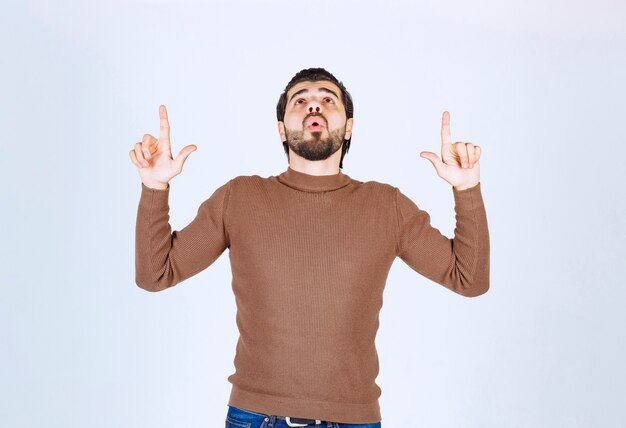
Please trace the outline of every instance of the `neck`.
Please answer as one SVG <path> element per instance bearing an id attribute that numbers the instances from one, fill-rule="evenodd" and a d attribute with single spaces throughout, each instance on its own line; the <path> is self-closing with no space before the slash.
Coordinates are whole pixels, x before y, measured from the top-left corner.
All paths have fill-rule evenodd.
<path id="1" fill-rule="evenodd" d="M 278 180 L 282 183 L 296 189 L 310 192 L 333 191 L 350 184 L 351 178 L 339 170 L 337 172 L 329 174 L 310 174 L 306 172 L 299 171 L 289 166 L 286 170 L 278 176 Z"/>
<path id="2" fill-rule="evenodd" d="M 293 169 L 293 170 L 311 175 L 329 175 L 338 174 L 340 170 L 339 163 L 330 158 L 323 161 L 304 161 L 301 159 L 296 159 L 295 155 L 294 158 L 289 164 L 289 168 Z"/>

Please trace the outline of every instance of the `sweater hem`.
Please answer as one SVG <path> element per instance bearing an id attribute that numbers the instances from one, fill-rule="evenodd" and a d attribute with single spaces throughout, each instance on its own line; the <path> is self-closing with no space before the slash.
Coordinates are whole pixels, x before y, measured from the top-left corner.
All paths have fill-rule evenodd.
<path id="1" fill-rule="evenodd" d="M 267 415 L 286 416 L 301 418 L 316 419 L 338 423 L 355 424 L 364 424 L 380 422 L 382 420 L 380 412 L 379 399 L 369 403 L 353 403 L 318 401 L 307 399 L 281 396 L 249 391 L 233 385 L 227 405 Z"/>

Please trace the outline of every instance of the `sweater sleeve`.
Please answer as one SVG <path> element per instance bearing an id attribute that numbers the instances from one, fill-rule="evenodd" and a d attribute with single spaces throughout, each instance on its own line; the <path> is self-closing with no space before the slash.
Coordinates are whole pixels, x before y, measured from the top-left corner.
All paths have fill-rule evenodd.
<path id="1" fill-rule="evenodd" d="M 170 186 L 163 190 L 149 188 L 141 183 L 142 188 L 138 208 L 136 224 L 135 266 L 136 272 L 135 282 L 139 287 L 148 291 L 160 291 L 172 286 L 200 272 L 209 266 L 230 246 L 226 218 L 226 212 L 232 179 L 215 190 L 213 194 L 199 206 L 196 216 L 189 224 L 179 231 L 172 231 L 169 222 L 169 206 L 168 202 Z"/>
<path id="2" fill-rule="evenodd" d="M 490 250 L 488 226 L 485 209 L 482 197 L 480 183 L 468 189 L 458 190 L 452 187 L 455 202 L 456 224 L 453 240 L 448 238 L 430 224 L 430 215 L 418 207 L 396 187 L 396 205 L 398 224 L 398 236 L 397 255 L 415 271 L 461 295 L 468 297 L 474 297 L 485 293 L 489 288 L 489 266 Z"/>

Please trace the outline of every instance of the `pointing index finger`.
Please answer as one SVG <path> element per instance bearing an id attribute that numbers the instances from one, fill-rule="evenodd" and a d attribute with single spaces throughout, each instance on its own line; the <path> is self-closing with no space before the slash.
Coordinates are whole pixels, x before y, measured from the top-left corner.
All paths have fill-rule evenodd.
<path id="1" fill-rule="evenodd" d="M 448 111 L 444 111 L 442 118 L 441 138 L 442 146 L 442 152 L 447 146 L 448 148 L 451 144 L 450 121 L 450 115 Z"/>
<path id="2" fill-rule="evenodd" d="M 159 109 L 160 121 L 160 127 L 159 142 L 164 144 L 169 147 L 170 145 L 170 129 L 167 111 L 165 105 L 160 105 Z"/>

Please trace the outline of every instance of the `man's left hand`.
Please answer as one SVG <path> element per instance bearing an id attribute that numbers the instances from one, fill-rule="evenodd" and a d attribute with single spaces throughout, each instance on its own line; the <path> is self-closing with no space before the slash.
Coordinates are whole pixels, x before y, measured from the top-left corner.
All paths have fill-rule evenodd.
<path id="1" fill-rule="evenodd" d="M 451 144 L 450 123 L 450 113 L 444 110 L 442 119 L 441 138 L 441 158 L 433 152 L 420 152 L 420 156 L 431 161 L 436 170 L 438 175 L 452 185 L 456 190 L 463 190 L 474 186 L 478 184 L 480 180 L 479 173 L 479 161 L 481 153 L 481 148 L 471 143 L 458 142 Z"/>

